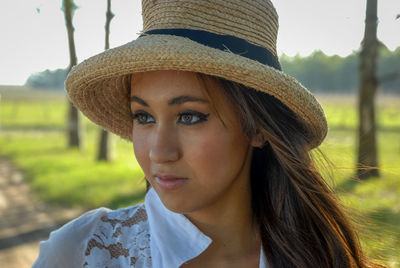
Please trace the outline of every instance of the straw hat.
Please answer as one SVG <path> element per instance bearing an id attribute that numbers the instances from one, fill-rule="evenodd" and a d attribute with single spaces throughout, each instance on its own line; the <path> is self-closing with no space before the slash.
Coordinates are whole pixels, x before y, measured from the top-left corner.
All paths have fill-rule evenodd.
<path id="1" fill-rule="evenodd" d="M 142 35 L 135 40 L 122 46 L 108 50 L 84 61 L 71 70 L 66 81 L 66 88 L 71 100 L 90 120 L 125 139 L 131 140 L 132 122 L 130 115 L 130 77 L 133 73 L 158 70 L 174 70 L 198 72 L 224 78 L 272 95 L 295 112 L 307 125 L 312 148 L 317 147 L 325 138 L 327 131 L 327 123 L 323 110 L 313 95 L 296 80 L 282 72 L 276 51 L 276 43 L 278 28 L 278 15 L 270 0 L 142 0 L 143 28 Z"/>

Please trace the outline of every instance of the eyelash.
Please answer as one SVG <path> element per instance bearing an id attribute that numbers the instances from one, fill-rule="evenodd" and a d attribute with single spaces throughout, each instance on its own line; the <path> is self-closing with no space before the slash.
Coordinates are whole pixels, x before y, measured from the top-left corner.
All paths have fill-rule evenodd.
<path id="1" fill-rule="evenodd" d="M 178 123 L 185 125 L 193 125 L 201 123 L 207 121 L 210 114 L 204 114 L 196 111 L 188 110 L 182 112 L 178 114 Z M 138 124 L 142 125 L 146 125 L 150 124 L 155 123 L 154 117 L 151 122 L 147 121 L 149 117 L 153 117 L 147 112 L 142 110 L 140 110 L 135 113 L 132 113 L 132 116 L 133 120 L 137 121 Z M 182 119 L 185 116 L 191 116 L 192 120 L 194 116 L 200 118 L 194 122 L 188 123 L 183 122 Z M 145 116 L 148 117 L 144 120 L 140 119 L 141 116 Z"/>

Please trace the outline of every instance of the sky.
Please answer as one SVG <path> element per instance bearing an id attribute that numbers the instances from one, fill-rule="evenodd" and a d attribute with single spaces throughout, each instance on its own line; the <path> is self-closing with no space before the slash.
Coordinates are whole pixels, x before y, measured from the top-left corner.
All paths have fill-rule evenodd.
<path id="1" fill-rule="evenodd" d="M 61 9 L 61 0 L 2 0 L 2 6 L 0 10 L 0 85 L 23 85 L 30 74 L 48 69 L 52 70 L 67 67 L 69 63 L 69 55 L 67 35 L 64 18 Z M 291 56 L 298 54 L 306 56 L 318 49 L 329 55 L 337 54 L 341 56 L 345 56 L 359 49 L 364 32 L 364 25 L 366 0 L 272 0 L 279 14 L 278 55 L 284 54 Z M 74 0 L 80 8 L 76 11 L 73 21 L 75 28 L 75 40 L 78 62 L 83 60 L 104 50 L 104 30 L 106 6 L 106 0 Z M 110 47 L 115 47 L 136 39 L 142 28 L 141 15 L 141 0 L 112 0 L 112 10 L 115 16 L 111 23 Z M 396 15 L 400 13 L 400 0 L 378 0 L 378 37 L 389 49 L 393 50 L 400 46 L 400 19 L 396 19 Z"/>

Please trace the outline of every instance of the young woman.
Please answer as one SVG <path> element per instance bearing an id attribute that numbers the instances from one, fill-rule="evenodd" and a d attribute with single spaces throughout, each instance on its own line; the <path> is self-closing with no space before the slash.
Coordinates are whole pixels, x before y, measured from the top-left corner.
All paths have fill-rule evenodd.
<path id="1" fill-rule="evenodd" d="M 40 255 L 33 267 L 265 267 L 376 267 L 364 256 L 352 225 L 314 164 L 311 153 L 326 137 L 327 126 L 323 110 L 313 95 L 293 78 L 282 73 L 276 54 L 277 15 L 270 0 L 142 0 L 144 32 L 137 40 L 88 59 L 72 70 L 66 81 L 66 88 L 72 101 L 92 121 L 124 138 L 132 141 L 136 158 L 142 168 L 150 187 L 143 204 L 113 211 L 103 208 L 89 212 L 52 233 L 49 240 L 40 244 Z"/>

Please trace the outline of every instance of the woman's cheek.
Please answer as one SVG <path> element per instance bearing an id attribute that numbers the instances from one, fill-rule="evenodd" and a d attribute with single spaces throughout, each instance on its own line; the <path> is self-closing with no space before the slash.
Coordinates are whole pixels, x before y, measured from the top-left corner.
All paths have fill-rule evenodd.
<path id="1" fill-rule="evenodd" d="M 216 170 L 226 159 L 226 155 L 224 151 L 226 150 L 222 136 L 217 133 L 203 133 L 203 135 L 199 136 L 190 143 L 191 149 L 186 151 L 186 160 L 194 165 L 196 170 L 202 172 L 216 172 Z"/>
<path id="2" fill-rule="evenodd" d="M 135 157 L 137 161 L 141 167 L 144 172 L 146 173 L 149 167 L 149 161 L 148 156 L 147 147 L 146 135 L 134 132 L 132 137 L 133 139 L 133 146 Z"/>

